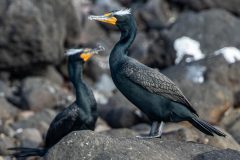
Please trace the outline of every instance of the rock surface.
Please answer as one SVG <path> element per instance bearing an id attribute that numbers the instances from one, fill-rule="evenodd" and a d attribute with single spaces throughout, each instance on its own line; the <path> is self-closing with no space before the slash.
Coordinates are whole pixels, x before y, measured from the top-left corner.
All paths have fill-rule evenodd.
<path id="1" fill-rule="evenodd" d="M 240 152 L 234 150 L 228 149 L 224 149 L 226 150 L 216 150 L 204 153 L 203 153 L 199 155 L 192 159 L 195 160 L 236 160 L 240 159 Z"/>
<path id="2" fill-rule="evenodd" d="M 193 0 L 171 0 L 171 1 L 179 3 L 190 7 L 197 10 L 201 10 L 209 8 L 220 8 L 225 9 L 233 13 L 240 15 L 240 10 L 238 6 L 240 5 L 240 2 L 237 0 L 230 0 L 226 1 L 218 0 L 197 0 L 199 1 Z"/>
<path id="3" fill-rule="evenodd" d="M 117 159 L 142 160 L 146 159 L 157 160 L 171 160 L 175 159 L 182 160 L 190 159 L 202 153 L 217 150 L 216 148 L 210 146 L 194 143 L 185 142 L 169 141 L 164 141 L 157 139 L 150 140 L 146 140 L 135 138 L 112 138 L 105 135 L 99 134 L 94 133 L 90 131 L 82 131 L 80 132 L 73 132 L 67 136 L 62 139 L 57 145 L 50 149 L 46 157 L 47 160 L 69 159 L 76 160 L 92 159 L 96 160 Z"/>
<path id="4" fill-rule="evenodd" d="M 18 69 L 22 67 L 29 70 L 28 66 L 49 63 L 57 64 L 63 59 L 64 43 L 74 44 L 76 36 L 79 34 L 79 24 L 73 8 L 71 0 L 61 1 L 50 0 L 42 1 L 33 1 L 29 0 L 17 1 L 2 0 L 0 4 L 0 19 L 1 23 L 0 30 L 0 40 L 1 48 L 0 69 L 8 69 L 13 68 Z"/>

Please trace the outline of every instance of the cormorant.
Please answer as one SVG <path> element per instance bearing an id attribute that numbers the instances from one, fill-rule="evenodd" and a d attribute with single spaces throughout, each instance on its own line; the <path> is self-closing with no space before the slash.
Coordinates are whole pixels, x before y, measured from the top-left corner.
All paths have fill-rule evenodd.
<path id="1" fill-rule="evenodd" d="M 145 138 L 161 137 L 163 127 L 165 122 L 172 122 L 189 121 L 194 126 L 205 134 L 213 136 L 215 134 L 221 136 L 225 136 L 225 134 L 215 128 L 207 122 L 200 119 L 190 103 L 177 86 L 168 78 L 157 70 L 149 67 L 128 56 L 128 50 L 135 38 L 137 30 L 135 19 L 131 14 L 131 9 L 124 9 L 122 10 L 115 11 L 98 16 L 91 15 L 88 19 L 104 22 L 109 24 L 116 25 L 121 32 L 121 37 L 112 50 L 109 59 L 110 67 L 112 78 L 116 86 L 123 94 L 130 101 L 135 105 L 143 112 L 144 112 L 153 123 L 149 135 Z"/>
<path id="2" fill-rule="evenodd" d="M 83 68 L 84 63 L 90 59 L 93 55 L 98 53 L 100 51 L 104 48 L 100 48 L 98 49 L 71 49 L 67 51 L 67 55 L 69 56 L 68 61 L 68 67 L 69 77 L 75 89 L 76 95 L 76 100 L 71 105 L 66 108 L 55 117 L 51 123 L 46 135 L 45 144 L 44 148 L 40 149 L 41 148 L 25 148 L 21 147 L 17 148 L 9 148 L 9 150 L 17 151 L 11 155 L 18 157 L 40 156 L 44 156 L 47 151 L 50 148 L 58 142 L 65 136 L 69 133 L 73 131 L 80 130 L 94 130 L 96 121 L 98 116 L 97 111 L 97 105 L 93 94 L 90 88 L 84 83 L 82 78 Z"/>

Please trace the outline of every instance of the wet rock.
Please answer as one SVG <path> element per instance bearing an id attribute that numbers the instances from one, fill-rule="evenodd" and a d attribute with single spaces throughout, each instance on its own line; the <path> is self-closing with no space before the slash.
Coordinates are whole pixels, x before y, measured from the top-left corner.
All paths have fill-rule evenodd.
<path id="1" fill-rule="evenodd" d="M 5 120 L 9 119 L 13 119 L 17 114 L 18 113 L 18 109 L 7 101 L 4 97 L 0 97 L 0 119 Z"/>
<path id="2" fill-rule="evenodd" d="M 118 91 L 117 93 L 110 98 L 107 104 L 99 106 L 99 111 L 100 115 L 111 127 L 116 128 L 125 128 L 130 127 L 142 121 L 142 117 L 136 113 L 140 111 L 132 104 Z"/>
<path id="3" fill-rule="evenodd" d="M 42 135 L 46 134 L 46 133 L 51 122 L 56 115 L 56 112 L 52 110 L 48 109 L 46 109 L 42 111 L 32 115 L 25 119 L 22 118 L 22 115 L 18 115 L 21 116 L 17 118 L 20 120 L 12 124 L 13 129 L 17 130 L 21 129 L 20 130 L 27 128 L 36 128 L 40 131 Z"/>
<path id="4" fill-rule="evenodd" d="M 227 149 L 223 150 L 216 150 L 200 154 L 193 158 L 193 160 L 215 160 L 213 159 L 222 160 L 235 160 L 240 159 L 240 152 L 238 151 L 237 151 L 230 149 Z"/>
<path id="5" fill-rule="evenodd" d="M 1 133 L 0 138 L 0 155 L 8 155 L 9 154 L 9 150 L 8 152 L 7 148 L 13 147 L 15 142 L 14 139 L 8 137 Z"/>
<path id="6" fill-rule="evenodd" d="M 1 39 L 0 37 L 1 49 L 0 68 L 5 69 L 12 68 L 29 70 L 29 68 L 34 68 L 35 65 L 51 63 L 56 64 L 60 62 L 63 58 L 64 46 L 63 44 L 74 45 L 79 33 L 79 23 L 75 12 L 71 12 L 74 10 L 71 0 L 57 2 L 53 0 L 41 1 L 32 1 L 28 0 L 18 1 L 7 1 L 5 0 L 1 2 L 0 13 L 0 20 L 2 24 L 0 28 Z"/>
<path id="7" fill-rule="evenodd" d="M 240 9 L 237 7 L 238 5 L 239 7 L 240 3 L 238 0 L 230 0 L 226 1 L 216 0 L 203 0 L 199 1 L 191 0 L 170 0 L 172 1 L 189 7 L 196 10 L 201 10 L 211 8 L 221 8 L 229 11 L 239 15 L 240 13 Z"/>
<path id="8" fill-rule="evenodd" d="M 52 83 L 46 79 L 35 77 L 28 77 L 22 82 L 21 93 L 21 108 L 24 109 L 29 109 L 34 110 L 36 111 L 41 110 L 44 108 L 52 108 L 58 106 L 67 106 L 74 99 L 72 94 L 65 89 L 64 89 L 53 83 Z"/>
<path id="9" fill-rule="evenodd" d="M 185 12 L 179 16 L 179 17 L 172 27 L 167 31 L 163 33 L 167 37 L 166 40 L 168 43 L 173 44 L 166 47 L 168 52 L 174 52 L 173 47 L 174 41 L 179 38 L 186 36 L 191 38 L 199 42 L 201 50 L 205 54 L 210 54 L 217 50 L 227 46 L 240 47 L 239 40 L 239 36 L 237 36 L 240 32 L 237 26 L 240 26 L 240 20 L 224 10 L 213 9 L 211 10 L 206 10 L 199 13 L 191 12 Z"/>
<path id="10" fill-rule="evenodd" d="M 199 144 L 195 143 L 182 142 L 172 141 L 163 141 L 158 139 L 154 139 L 146 140 L 135 138 L 117 138 L 91 132 L 92 131 L 82 131 L 80 132 L 73 132 L 68 135 L 62 139 L 59 143 L 49 150 L 48 154 L 46 155 L 46 159 L 70 159 L 74 160 L 79 159 L 94 159 L 98 160 L 105 159 L 129 159 L 133 160 L 138 159 L 165 160 L 176 159 L 181 160 L 190 159 L 192 157 L 205 152 L 216 150 L 216 148 L 206 145 Z"/>
<path id="11" fill-rule="evenodd" d="M 16 139 L 17 138 L 20 140 L 22 148 L 23 147 L 30 147 L 35 148 L 39 146 L 42 142 L 43 141 L 42 137 L 40 133 L 37 129 L 33 128 L 27 128 L 20 131 L 19 129 L 19 133 L 16 135 Z"/>

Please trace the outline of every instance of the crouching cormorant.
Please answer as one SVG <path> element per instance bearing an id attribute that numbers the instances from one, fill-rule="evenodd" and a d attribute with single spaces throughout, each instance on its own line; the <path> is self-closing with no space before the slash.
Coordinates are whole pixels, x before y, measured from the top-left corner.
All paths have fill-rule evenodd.
<path id="1" fill-rule="evenodd" d="M 88 61 L 92 56 L 102 50 L 102 47 L 97 49 L 71 49 L 67 51 L 67 55 L 69 56 L 68 61 L 68 67 L 69 77 L 75 89 L 76 95 L 76 100 L 69 106 L 57 115 L 51 123 L 46 135 L 45 144 L 44 148 L 25 148 L 21 147 L 17 148 L 9 148 L 9 150 L 17 151 L 11 155 L 18 157 L 40 156 L 44 156 L 47 151 L 50 148 L 58 142 L 65 136 L 69 133 L 73 131 L 80 130 L 94 130 L 98 114 L 97 113 L 97 107 L 95 99 L 91 90 L 83 81 L 82 77 L 83 69 L 84 62 Z"/>
<path id="2" fill-rule="evenodd" d="M 189 121 L 194 126 L 205 134 L 213 136 L 215 134 L 221 136 L 225 136 L 225 134 L 215 128 L 207 122 L 199 118 L 196 112 L 192 107 L 192 106 L 177 86 L 168 78 L 157 70 L 150 68 L 134 59 L 128 56 L 128 50 L 135 38 L 137 29 L 135 20 L 131 13 L 131 9 L 126 9 L 115 11 L 98 16 L 89 16 L 89 20 L 95 20 L 111 24 L 117 26 L 121 32 L 121 38 L 116 44 L 111 52 L 109 61 L 112 78 L 117 87 L 127 99 L 137 106 L 140 110 L 146 114 L 153 123 L 148 138 L 161 137 L 163 126 L 165 122 L 172 122 Z"/>

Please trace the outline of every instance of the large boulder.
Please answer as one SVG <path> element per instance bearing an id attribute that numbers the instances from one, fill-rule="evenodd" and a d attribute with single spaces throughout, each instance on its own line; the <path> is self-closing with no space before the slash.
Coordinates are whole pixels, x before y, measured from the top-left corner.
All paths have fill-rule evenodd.
<path id="1" fill-rule="evenodd" d="M 172 0 L 170 1 L 176 2 L 180 4 L 185 5 L 193 9 L 197 10 L 201 10 L 209 8 L 222 8 L 234 13 L 240 15 L 240 8 L 238 6 L 240 5 L 240 1 L 236 0 L 229 0 L 225 1 L 219 0 L 196 0 Z"/>
<path id="2" fill-rule="evenodd" d="M 217 150 L 216 148 L 206 145 L 194 143 L 184 142 L 171 141 L 156 139 L 150 139 L 126 138 L 122 138 L 110 137 L 102 134 L 98 134 L 90 131 L 81 131 L 77 132 L 73 132 L 65 137 L 57 144 L 52 148 L 51 148 L 46 156 L 47 160 L 69 159 L 74 160 L 94 159 L 95 160 L 118 159 L 141 160 L 147 159 L 156 160 L 182 160 L 191 159 L 199 154 L 215 150 Z"/>
<path id="3" fill-rule="evenodd" d="M 238 27 L 240 24 L 240 20 L 232 15 L 226 11 L 218 9 L 214 9 L 210 10 L 206 10 L 198 13 L 194 12 L 183 12 L 169 30 L 162 34 L 168 38 L 164 38 L 168 42 L 167 50 L 165 50 L 169 53 L 175 53 L 174 46 L 175 40 L 186 36 L 199 42 L 201 50 L 205 54 L 211 54 L 217 50 L 222 49 L 220 48 L 231 46 L 236 47 L 240 47 L 240 39 L 239 37 L 240 31 Z"/>
<path id="4" fill-rule="evenodd" d="M 22 82 L 21 91 L 21 104 L 20 104 L 22 109 L 41 110 L 44 108 L 50 108 L 58 106 L 63 106 L 65 107 L 71 103 L 72 103 L 73 99 L 74 99 L 72 94 L 67 90 L 51 82 L 46 79 L 38 77 L 28 77 Z"/>
<path id="5" fill-rule="evenodd" d="M 57 64 L 63 59 L 64 44 L 72 45 L 75 44 L 75 39 L 79 33 L 79 22 L 73 7 L 71 0 L 62 1 L 50 0 L 43 1 L 33 0 L 35 1 L 30 0 L 12 1 L 4 0 L 0 2 L 0 19 L 1 23 L 0 30 L 0 46 L 1 44 L 0 53 L 0 69 L 7 69 L 11 68 L 18 69 L 23 66 L 26 70 L 28 66 L 50 63 Z"/>

